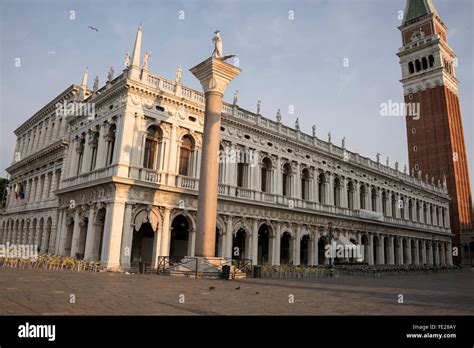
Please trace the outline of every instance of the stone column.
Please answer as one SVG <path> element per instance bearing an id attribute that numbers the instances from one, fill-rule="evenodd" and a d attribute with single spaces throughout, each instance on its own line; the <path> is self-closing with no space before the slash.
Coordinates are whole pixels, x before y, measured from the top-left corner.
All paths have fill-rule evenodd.
<path id="1" fill-rule="evenodd" d="M 54 169 L 53 169 L 51 178 L 51 182 L 49 192 L 49 198 L 54 198 L 54 191 L 56 191 L 58 189 L 57 184 L 58 179 L 57 176 L 57 171 Z"/>
<path id="2" fill-rule="evenodd" d="M 97 149 L 96 168 L 97 169 L 103 168 L 105 165 L 106 157 L 107 153 L 106 138 L 106 133 L 108 124 L 106 123 L 102 123 L 100 127 L 98 141 Z"/>
<path id="3" fill-rule="evenodd" d="M 88 222 L 86 241 L 85 247 L 84 260 L 91 260 L 92 256 L 93 247 L 95 238 L 95 231 L 96 229 L 94 225 L 94 221 L 95 209 L 94 205 L 90 205 L 89 209 Z"/>
<path id="4" fill-rule="evenodd" d="M 314 235 L 313 246 L 314 253 L 313 258 L 313 265 L 318 265 L 319 261 L 319 243 L 320 235 L 318 231 L 316 231 Z"/>
<path id="5" fill-rule="evenodd" d="M 281 223 L 278 222 L 276 225 L 276 230 L 274 248 L 272 265 L 280 265 L 280 260 L 281 254 L 280 256 L 281 246 Z"/>
<path id="6" fill-rule="evenodd" d="M 369 265 L 374 265 L 373 245 L 374 242 L 373 237 L 374 237 L 371 233 L 368 238 L 369 246 L 368 251 L 368 261 Z"/>
<path id="7" fill-rule="evenodd" d="M 427 264 L 427 259 L 426 240 L 423 240 L 422 243 L 422 263 L 423 265 Z"/>
<path id="8" fill-rule="evenodd" d="M 442 242 L 440 244 L 441 246 L 440 265 L 445 265 L 447 264 L 446 261 L 445 244 L 446 243 Z"/>
<path id="9" fill-rule="evenodd" d="M 412 239 L 408 239 L 407 244 L 407 260 L 408 260 L 407 264 L 409 265 L 413 264 L 412 253 L 412 243 L 413 243 Z"/>
<path id="10" fill-rule="evenodd" d="M 82 166 L 80 172 L 82 173 L 86 173 L 90 172 L 91 163 L 92 151 L 91 142 L 93 138 L 93 133 L 90 131 L 88 131 L 85 138 L 83 157 L 82 162 Z"/>
<path id="11" fill-rule="evenodd" d="M 379 236 L 379 257 L 378 264 L 388 264 L 388 262 L 386 260 L 385 249 L 384 240 L 384 236 Z"/>
<path id="12" fill-rule="evenodd" d="M 162 231 L 162 235 L 160 249 L 160 254 L 156 256 L 169 256 L 170 248 L 170 243 L 171 231 L 170 220 L 171 210 L 168 208 L 164 208 L 163 215 Z"/>
<path id="13" fill-rule="evenodd" d="M 394 237 L 390 237 L 390 244 L 389 255 L 389 264 L 394 265 L 395 263 L 395 252 L 394 254 L 395 242 Z"/>
<path id="14" fill-rule="evenodd" d="M 296 231 L 294 241 L 294 246 L 293 251 L 294 249 L 293 260 L 293 264 L 296 265 L 300 265 L 301 260 L 300 259 L 301 238 L 301 226 L 298 225 L 296 229 Z"/>
<path id="15" fill-rule="evenodd" d="M 418 240 L 413 241 L 415 242 L 415 260 L 414 264 L 417 265 L 421 264 L 419 262 L 420 257 L 419 259 L 419 257 L 420 253 L 419 255 L 419 244 Z"/>
<path id="16" fill-rule="evenodd" d="M 252 235 L 251 254 L 252 264 L 257 266 L 258 262 L 258 222 L 255 218 L 253 221 L 252 228 Z"/>
<path id="17" fill-rule="evenodd" d="M 447 246 L 447 257 L 446 262 L 447 260 L 447 265 L 451 266 L 453 265 L 453 261 L 452 256 L 453 258 L 452 251 L 452 242 L 450 241 L 448 241 Z"/>
<path id="18" fill-rule="evenodd" d="M 217 159 L 220 141 L 220 128 L 221 122 L 222 100 L 225 90 L 229 82 L 233 79 L 240 73 L 239 69 L 227 63 L 222 60 L 211 57 L 189 70 L 200 82 L 204 90 L 206 99 L 203 138 L 202 155 L 199 186 L 198 207 L 197 217 L 196 256 L 213 257 L 215 249 L 215 237 L 217 213 L 218 163 Z"/>
<path id="19" fill-rule="evenodd" d="M 133 234 L 133 227 L 131 219 L 132 217 L 132 204 L 125 204 L 124 218 L 122 236 L 121 249 L 120 264 L 122 268 L 130 268 L 131 254 L 132 250 Z M 154 231 L 155 236 L 157 233 L 157 231 Z M 156 268 L 156 262 L 154 266 Z"/>
<path id="20" fill-rule="evenodd" d="M 232 258 L 232 254 L 233 234 L 233 220 L 232 216 L 227 216 L 226 223 L 226 243 L 224 257 L 227 258 Z"/>
<path id="21" fill-rule="evenodd" d="M 74 220 L 74 224 L 72 240 L 70 255 L 71 257 L 75 257 L 76 252 L 77 254 L 79 239 L 80 231 L 81 227 L 80 224 L 81 220 L 80 215 L 80 209 L 81 208 L 77 207 L 75 213 Z"/>
<path id="22" fill-rule="evenodd" d="M 102 265 L 110 269 L 114 269 L 119 266 L 120 258 L 121 236 L 123 224 L 123 220 L 125 207 L 125 203 L 115 201 L 107 204 L 104 226 L 104 230 L 103 243 L 101 256 Z"/>

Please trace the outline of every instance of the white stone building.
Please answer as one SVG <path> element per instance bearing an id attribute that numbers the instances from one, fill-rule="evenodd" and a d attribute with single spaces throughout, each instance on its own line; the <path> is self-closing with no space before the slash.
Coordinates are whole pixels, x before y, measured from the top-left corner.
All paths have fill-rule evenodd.
<path id="1" fill-rule="evenodd" d="M 72 85 L 15 130 L 17 144 L 12 164 L 7 170 L 11 177 L 9 198 L 6 208 L 0 216 L 0 241 L 14 243 L 34 243 L 44 252 L 99 261 L 110 269 L 132 269 L 141 261 L 156 266 L 158 256 L 180 257 L 194 254 L 195 226 L 204 108 L 204 95 L 182 85 L 180 70 L 174 82 L 148 72 L 147 62 L 140 64 L 141 36 L 143 31 L 139 28 L 130 64 L 115 79 L 111 71 L 106 86 L 87 89 L 88 72 L 80 85 Z M 282 124 L 278 113 L 276 121 L 240 108 L 236 97 L 233 103 L 225 103 L 222 112 L 220 172 L 216 256 L 250 259 L 256 264 L 324 264 L 325 237 L 329 229 L 341 240 L 364 246 L 364 259 L 370 264 L 452 264 L 451 241 L 447 191 L 444 187 L 407 174 L 323 140 Z M 57 116 L 57 104 L 74 101 L 95 107 L 94 114 L 81 116 Z M 15 184 L 21 184 L 26 194 L 23 200 L 13 194 Z"/>

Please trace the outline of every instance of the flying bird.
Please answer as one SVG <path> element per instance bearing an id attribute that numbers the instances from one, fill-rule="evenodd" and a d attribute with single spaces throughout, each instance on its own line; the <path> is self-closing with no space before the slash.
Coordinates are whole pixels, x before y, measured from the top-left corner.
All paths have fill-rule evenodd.
<path id="1" fill-rule="evenodd" d="M 94 31 L 98 32 L 99 30 L 97 28 L 90 26 L 88 26 L 88 28 Z"/>

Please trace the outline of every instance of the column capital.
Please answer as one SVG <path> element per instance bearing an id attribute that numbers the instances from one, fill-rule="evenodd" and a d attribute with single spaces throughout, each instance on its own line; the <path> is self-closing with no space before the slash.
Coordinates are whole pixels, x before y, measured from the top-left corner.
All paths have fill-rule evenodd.
<path id="1" fill-rule="evenodd" d="M 241 69 L 225 62 L 224 60 L 211 57 L 209 58 L 190 69 L 190 72 L 200 81 L 205 93 L 216 92 L 223 95 L 228 84 L 232 80 L 241 73 Z"/>

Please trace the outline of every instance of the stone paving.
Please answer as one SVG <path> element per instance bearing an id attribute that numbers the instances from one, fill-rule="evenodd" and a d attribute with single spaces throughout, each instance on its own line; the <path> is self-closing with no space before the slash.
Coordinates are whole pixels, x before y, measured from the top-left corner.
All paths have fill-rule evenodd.
<path id="1" fill-rule="evenodd" d="M 474 315 L 474 271 L 466 270 L 460 272 L 380 278 L 354 277 L 325 278 L 306 280 L 250 279 L 234 281 L 195 279 L 153 275 L 140 275 L 112 273 L 100 273 L 0 268 L 0 315 L 210 315 L 351 315 Z M 399 294 L 403 295 L 403 304 L 398 303 Z M 75 303 L 70 303 L 71 295 L 75 295 Z"/>

